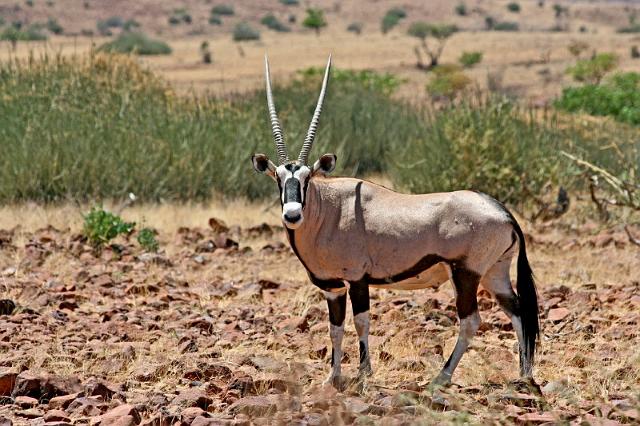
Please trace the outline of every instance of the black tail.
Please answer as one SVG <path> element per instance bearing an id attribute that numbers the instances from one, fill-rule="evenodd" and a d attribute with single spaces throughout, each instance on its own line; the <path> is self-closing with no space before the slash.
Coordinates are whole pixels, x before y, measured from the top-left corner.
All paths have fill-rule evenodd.
<path id="1" fill-rule="evenodd" d="M 524 353 L 523 355 L 527 362 L 523 365 L 521 365 L 524 369 L 523 373 L 528 376 L 532 375 L 530 370 L 533 366 L 535 352 L 539 337 L 539 316 L 538 299 L 533 274 L 527 257 L 525 239 L 523 232 L 517 222 L 513 218 L 513 226 L 519 241 L 519 252 L 517 262 L 517 289 L 524 343 Z"/>

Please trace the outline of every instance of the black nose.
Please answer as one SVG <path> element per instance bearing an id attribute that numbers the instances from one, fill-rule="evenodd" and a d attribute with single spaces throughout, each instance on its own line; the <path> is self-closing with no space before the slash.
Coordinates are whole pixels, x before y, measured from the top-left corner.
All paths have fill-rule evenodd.
<path id="1" fill-rule="evenodd" d="M 286 213 L 285 212 L 284 217 L 287 222 L 294 223 L 299 221 L 301 217 L 301 215 L 297 213 L 289 214 L 291 213 Z"/>

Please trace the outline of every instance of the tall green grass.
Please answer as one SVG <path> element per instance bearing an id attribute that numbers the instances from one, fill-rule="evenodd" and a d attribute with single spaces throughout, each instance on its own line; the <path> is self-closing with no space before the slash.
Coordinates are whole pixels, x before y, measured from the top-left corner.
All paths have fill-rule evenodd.
<path id="1" fill-rule="evenodd" d="M 142 200 L 203 200 L 215 194 L 258 198 L 275 195 L 274 183 L 254 173 L 249 156 L 258 151 L 276 158 L 263 92 L 229 98 L 177 96 L 168 84 L 140 66 L 134 57 L 96 53 L 82 58 L 45 57 L 22 62 L 12 61 L 0 63 L 0 202 L 120 198 L 133 191 Z M 534 193 L 547 183 L 571 183 L 580 172 L 558 154 L 561 149 L 614 171 L 623 170 L 621 161 L 635 161 L 635 176 L 640 176 L 639 129 L 612 123 L 582 125 L 582 119 L 557 119 L 552 116 L 537 117 L 501 99 L 459 103 L 443 110 L 406 105 L 389 97 L 395 86 L 388 76 L 338 74 L 330 86 L 311 160 L 327 151 L 338 154 L 338 174 L 365 176 L 374 173 L 390 174 L 399 188 L 422 192 L 467 188 L 481 189 L 506 201 L 517 202 L 526 198 L 522 182 Z M 307 71 L 292 85 L 274 88 L 274 96 L 292 159 L 297 157 L 318 97 L 321 74 Z"/>

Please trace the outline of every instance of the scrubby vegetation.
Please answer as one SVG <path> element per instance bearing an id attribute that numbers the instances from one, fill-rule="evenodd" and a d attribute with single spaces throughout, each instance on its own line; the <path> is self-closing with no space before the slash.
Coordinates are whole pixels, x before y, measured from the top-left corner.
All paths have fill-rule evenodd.
<path id="1" fill-rule="evenodd" d="M 321 29 L 327 26 L 327 22 L 323 10 L 314 8 L 308 8 L 306 16 L 302 23 L 305 27 L 315 30 L 316 34 L 319 34 Z"/>
<path id="2" fill-rule="evenodd" d="M 47 35 L 42 33 L 41 26 L 36 25 L 32 25 L 23 30 L 22 25 L 11 25 L 0 32 L 0 41 L 7 41 L 11 42 L 15 45 L 19 41 L 42 41 L 47 39 Z"/>
<path id="3" fill-rule="evenodd" d="M 234 15 L 235 13 L 233 6 L 225 4 L 215 5 L 211 10 L 211 14 L 215 15 L 230 16 Z"/>
<path id="4" fill-rule="evenodd" d="M 422 21 L 412 23 L 408 30 L 408 34 L 419 39 L 421 44 L 414 49 L 417 59 L 417 67 L 421 69 L 431 69 L 437 66 L 441 55 L 445 46 L 447 39 L 458 30 L 455 25 L 447 24 L 434 24 Z M 422 58 L 422 54 L 420 48 L 429 58 L 429 62 L 425 63 Z M 432 42 L 427 42 L 427 38 L 432 38 Z"/>
<path id="5" fill-rule="evenodd" d="M 432 77 L 427 86 L 428 91 L 434 98 L 442 97 L 451 100 L 469 86 L 472 82 L 470 78 L 461 70 L 461 66 L 453 65 L 441 65 L 434 68 Z"/>
<path id="6" fill-rule="evenodd" d="M 247 22 L 240 22 L 234 27 L 233 36 L 233 41 L 243 41 L 260 40 L 260 32 L 254 28 Z"/>
<path id="7" fill-rule="evenodd" d="M 640 125 L 640 74 L 633 72 L 614 74 L 603 84 L 592 83 L 579 87 L 564 88 L 562 95 L 556 102 L 556 107 L 573 112 L 580 111 L 594 115 L 611 116 L 620 121 Z"/>
<path id="8" fill-rule="evenodd" d="M 589 59 L 584 60 L 580 60 L 573 66 L 568 68 L 566 72 L 571 75 L 573 79 L 579 82 L 584 82 L 592 84 L 599 84 L 606 74 L 616 68 L 619 58 L 614 53 L 601 53 Z"/>
<path id="9" fill-rule="evenodd" d="M 0 65 L 0 149 L 0 201 L 126 198 L 131 191 L 143 200 L 203 200 L 215 193 L 255 198 L 273 195 L 274 187 L 267 179 L 254 179 L 248 155 L 260 151 L 274 156 L 263 91 L 230 99 L 177 96 L 165 82 L 144 69 L 132 57 L 97 53 L 82 59 L 51 57 L 21 62 L 7 62 Z M 623 161 L 631 163 L 636 177 L 639 172 L 638 129 L 612 123 L 596 124 L 582 120 L 535 115 L 501 98 L 461 100 L 441 109 L 406 104 L 389 97 L 401 82 L 394 75 L 345 71 L 338 69 L 334 73 L 314 152 L 335 152 L 339 157 L 337 173 L 349 175 L 390 174 L 399 188 L 415 191 L 426 191 L 470 187 L 486 191 L 508 202 L 526 201 L 524 186 L 534 193 L 548 183 L 570 186 L 579 171 L 558 153 L 560 149 L 617 173 Z M 322 72 L 318 68 L 301 74 L 294 84 L 274 89 L 281 120 L 292 152 L 299 149 L 315 105 Z"/>
<path id="10" fill-rule="evenodd" d="M 135 222 L 126 222 L 119 216 L 103 209 L 100 205 L 91 209 L 91 211 L 84 216 L 84 220 L 83 233 L 88 242 L 96 248 L 99 248 L 107 244 L 119 235 L 131 233 L 135 227 Z"/>
<path id="11" fill-rule="evenodd" d="M 261 24 L 265 25 L 268 28 L 278 32 L 288 32 L 292 30 L 289 27 L 281 22 L 276 16 L 270 13 L 264 16 L 261 20 Z"/>
<path id="12" fill-rule="evenodd" d="M 399 23 L 401 19 L 406 18 L 407 14 L 405 10 L 401 8 L 396 7 L 389 10 L 387 12 L 382 19 L 381 24 L 381 31 L 385 34 Z"/>
<path id="13" fill-rule="evenodd" d="M 172 51 L 168 44 L 162 41 L 152 39 L 140 32 L 122 32 L 115 40 L 105 43 L 98 50 L 114 53 L 135 53 L 141 55 L 166 55 L 171 53 Z"/>
<path id="14" fill-rule="evenodd" d="M 482 61 L 483 56 L 482 52 L 474 51 L 472 52 L 463 52 L 458 60 L 461 65 L 466 68 L 470 68 Z"/>

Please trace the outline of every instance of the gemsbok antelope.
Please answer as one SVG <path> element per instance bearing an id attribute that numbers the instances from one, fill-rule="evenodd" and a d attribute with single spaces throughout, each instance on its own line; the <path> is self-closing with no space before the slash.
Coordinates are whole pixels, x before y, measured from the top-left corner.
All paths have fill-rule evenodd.
<path id="1" fill-rule="evenodd" d="M 448 280 L 453 283 L 460 329 L 453 352 L 432 384 L 445 385 L 450 383 L 452 375 L 480 324 L 476 292 L 480 285 L 490 292 L 501 308 L 510 318 L 519 342 L 520 376 L 531 379 L 535 351 L 539 333 L 537 292 L 527 257 L 523 232 L 512 214 L 499 202 L 487 195 L 472 191 L 411 195 L 401 194 L 361 179 L 326 177 L 336 167 L 336 154 L 324 154 L 309 168 L 308 160 L 318 125 L 331 67 L 331 56 L 327 64 L 318 101 L 298 159 L 290 161 L 273 100 L 268 60 L 265 55 L 266 90 L 268 109 L 278 157 L 278 167 L 263 154 L 254 154 L 252 160 L 255 170 L 273 178 L 279 186 L 283 220 L 291 247 L 307 271 L 310 281 L 324 292 L 328 305 L 332 347 L 331 370 L 327 382 L 337 385 L 340 377 L 346 301 L 349 292 L 359 344 L 359 378 L 372 374 L 368 344 L 370 300 L 369 287 L 413 290 L 440 285 Z M 512 288 L 509 271 L 512 259 L 517 252 L 517 294 Z"/>

